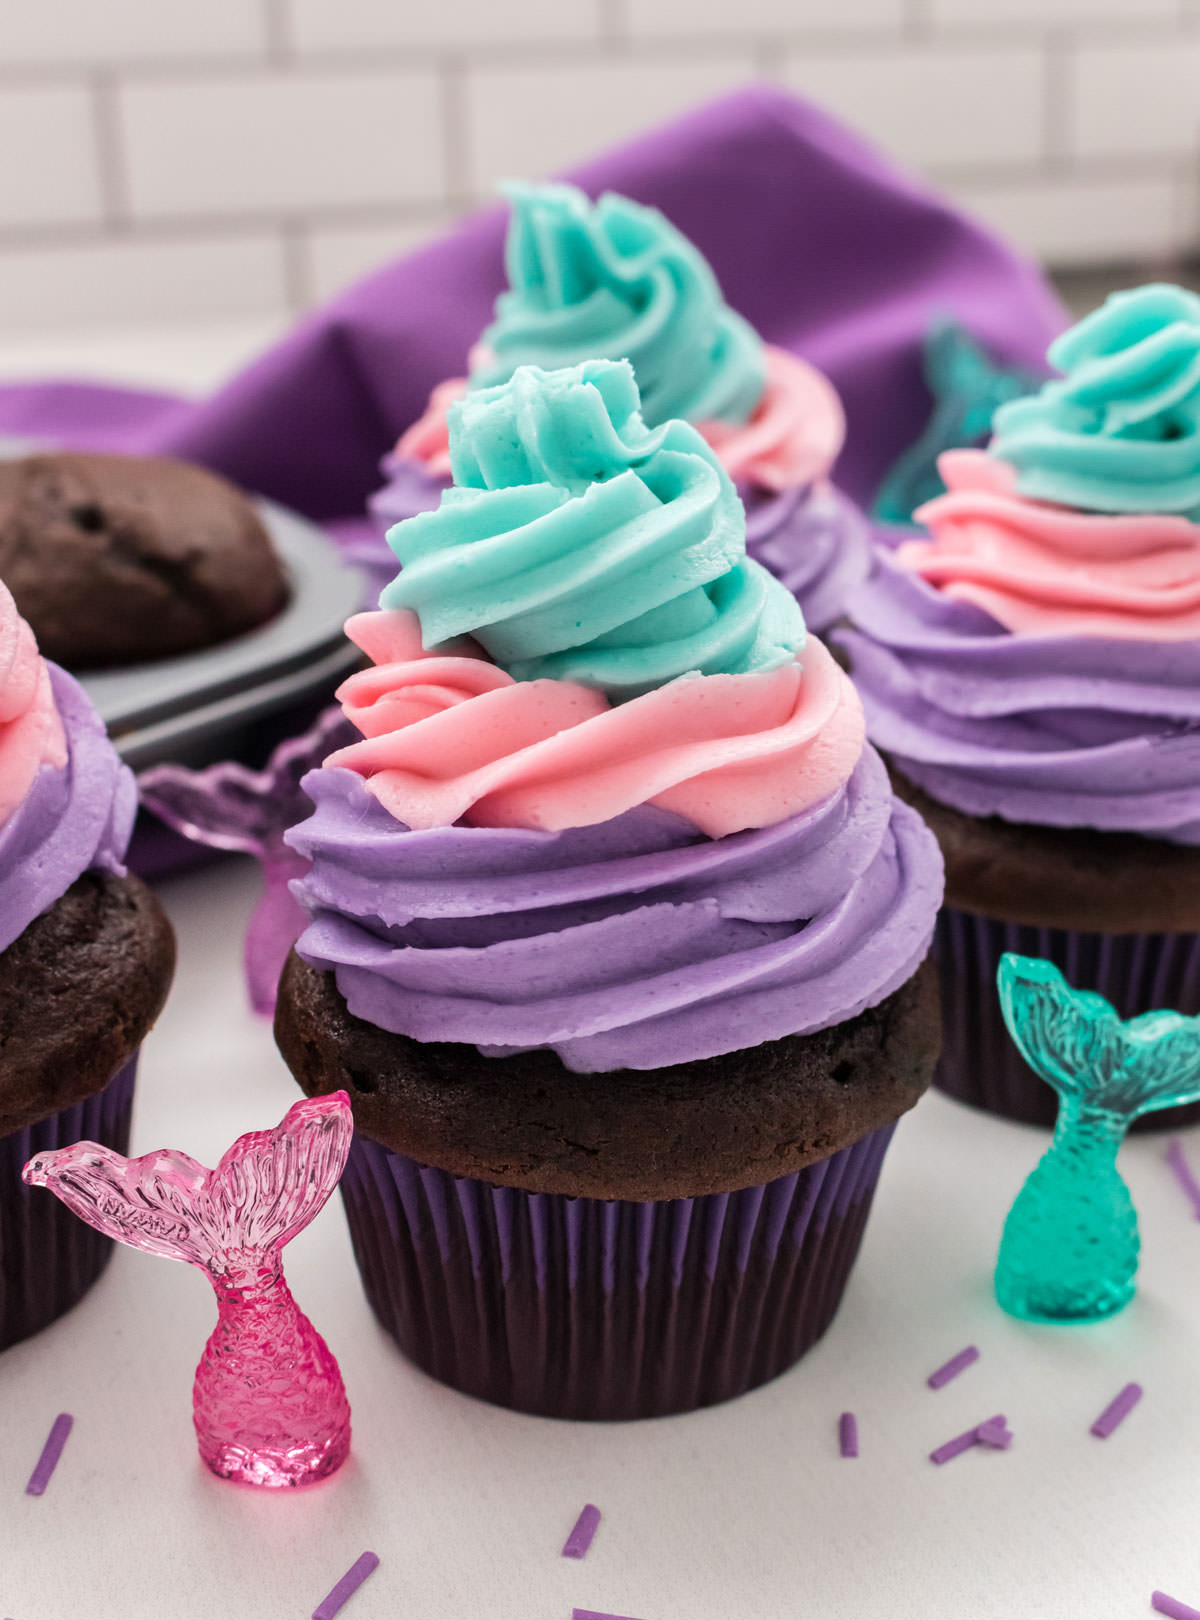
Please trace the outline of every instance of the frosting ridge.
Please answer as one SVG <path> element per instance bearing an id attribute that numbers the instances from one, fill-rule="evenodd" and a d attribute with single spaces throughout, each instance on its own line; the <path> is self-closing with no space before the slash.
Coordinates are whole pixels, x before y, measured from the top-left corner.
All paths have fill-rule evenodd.
<path id="1" fill-rule="evenodd" d="M 840 632 L 866 714 L 868 734 L 904 774 L 942 803 L 972 814 L 1045 825 L 1136 832 L 1185 844 L 1200 844 L 1200 641 L 1127 638 L 1075 633 L 1015 634 L 981 606 L 936 588 L 886 554 L 851 603 L 856 629 Z"/>
<path id="2" fill-rule="evenodd" d="M 502 383 L 523 363 L 554 369 L 595 357 L 630 360 L 637 376 L 646 420 L 653 425 L 678 417 L 744 422 L 758 404 L 766 377 L 761 341 L 747 322 L 726 306 L 713 272 L 697 249 L 656 210 L 607 192 L 594 204 L 573 185 L 507 186 L 513 213 L 505 247 L 509 289 L 497 298 L 495 319 L 482 335 L 471 373 L 472 387 Z"/>
<path id="3" fill-rule="evenodd" d="M 749 673 L 771 669 L 791 660 L 804 640 L 803 618 L 793 598 L 745 554 L 745 517 L 732 484 L 699 434 L 681 421 L 648 430 L 639 413 L 637 387 L 628 363 L 593 361 L 551 375 L 523 366 L 507 384 L 470 393 L 450 412 L 450 450 L 455 482 L 436 511 L 419 514 L 389 531 L 388 540 L 403 569 L 381 595 L 381 606 L 415 610 L 429 648 L 469 633 L 495 662 L 519 679 L 550 677 L 596 686 L 617 699 L 635 696 L 685 673 Z"/>
<path id="4" fill-rule="evenodd" d="M 1035 634 L 1069 634 L 1165 640 L 1200 639 L 1200 527 L 1177 515 L 1106 516 L 1032 501 L 1016 493 L 1014 472 L 1008 465 L 979 451 L 946 452 L 938 462 L 949 492 L 927 503 L 914 514 L 931 532 L 931 538 L 908 539 L 895 550 L 896 561 L 951 597 L 974 602 L 1013 632 Z"/>
<path id="5" fill-rule="evenodd" d="M 1200 296 L 1176 286 L 1155 284 L 1111 294 L 1104 304 L 1055 341 L 1047 355 L 1067 376 L 1046 383 L 1037 394 L 1001 405 L 995 415 L 991 453 L 1016 467 L 1019 493 L 1088 511 L 1115 513 L 1177 513 L 1200 519 Z"/>
<path id="6" fill-rule="evenodd" d="M 560 831 L 443 827 L 396 837 L 395 823 L 350 770 L 324 769 L 306 781 L 315 813 L 289 836 L 313 864 L 296 889 L 314 917 L 298 948 L 313 965 L 332 970 L 352 1012 L 383 1028 L 422 1039 L 475 1042 L 487 1056 L 548 1045 L 575 1071 L 653 1068 L 827 1027 L 877 1003 L 910 976 L 926 952 L 942 890 L 938 847 L 918 817 L 894 800 L 879 758 L 867 748 L 846 783 L 816 806 L 767 828 L 710 841 L 680 816 L 646 805 L 595 825 Z"/>
<path id="7" fill-rule="evenodd" d="M 852 686 L 819 641 L 810 641 L 803 659 L 757 675 L 684 676 L 613 708 L 595 689 L 562 680 L 517 681 L 461 643 L 434 656 L 425 651 L 415 615 L 395 611 L 358 615 L 346 631 L 376 662 L 376 668 L 351 676 L 338 691 L 347 715 L 365 739 L 337 752 L 325 763 L 361 774 L 370 793 L 401 823 L 420 830 L 465 821 L 479 827 L 512 826 L 557 830 L 605 821 L 645 803 L 672 810 L 712 837 L 776 822 L 832 795 L 846 782 L 863 748 L 862 711 Z"/>

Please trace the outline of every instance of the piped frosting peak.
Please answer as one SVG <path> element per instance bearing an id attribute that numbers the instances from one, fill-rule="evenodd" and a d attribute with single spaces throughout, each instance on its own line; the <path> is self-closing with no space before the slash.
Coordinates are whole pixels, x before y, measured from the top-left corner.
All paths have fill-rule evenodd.
<path id="1" fill-rule="evenodd" d="M 381 607 L 415 611 L 427 649 L 468 634 L 494 662 L 519 681 L 550 677 L 597 688 L 619 702 L 689 673 L 742 674 L 768 671 L 793 660 L 804 641 L 803 619 L 794 598 L 745 554 L 745 516 L 733 485 L 701 435 L 682 421 L 648 429 L 640 415 L 637 385 L 629 363 L 600 360 L 553 373 L 522 366 L 507 384 L 471 392 L 450 411 L 450 453 L 455 483 L 437 508 L 393 527 L 387 538 L 403 569 L 381 595 Z"/>
<path id="2" fill-rule="evenodd" d="M 494 322 L 485 330 L 471 375 L 472 386 L 490 386 L 506 380 L 520 364 L 533 363 L 548 369 L 573 365 L 594 356 L 630 360 L 638 377 L 645 420 L 655 425 L 676 417 L 744 423 L 760 403 L 767 378 L 763 345 L 751 326 L 725 304 L 716 278 L 701 253 L 659 212 L 608 192 L 593 204 L 579 189 L 565 185 L 513 185 L 505 188 L 513 207 L 505 254 L 510 288 L 498 297 Z"/>
<path id="3" fill-rule="evenodd" d="M 1173 513 L 1200 519 L 1200 296 L 1173 285 L 1154 284 L 1116 293 L 1049 347 L 1048 359 L 1066 375 L 1044 385 L 1037 394 L 1001 406 L 996 413 L 991 453 L 1014 466 L 1020 494 L 1086 511 L 1105 513 Z"/>

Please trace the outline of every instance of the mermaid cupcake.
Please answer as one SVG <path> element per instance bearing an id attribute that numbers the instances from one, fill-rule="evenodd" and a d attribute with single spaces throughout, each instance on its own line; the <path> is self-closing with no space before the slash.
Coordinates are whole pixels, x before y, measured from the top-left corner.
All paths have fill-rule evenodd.
<path id="1" fill-rule="evenodd" d="M 151 893 L 121 865 L 137 808 L 132 774 L 120 762 L 90 701 L 70 676 L 42 659 L 8 589 L 0 582 L 0 1349 L 36 1332 L 76 1303 L 97 1278 L 111 1252 L 111 1242 L 72 1220 L 61 1206 L 35 1196 L 20 1180 L 22 1166 L 35 1154 L 90 1137 L 122 1153 L 127 1145 L 139 1045 L 164 1002 L 175 964 L 171 926 Z"/>
<path id="2" fill-rule="evenodd" d="M 385 527 L 435 506 L 451 479 L 446 410 L 468 390 L 500 384 L 524 363 L 546 368 L 574 365 L 593 357 L 630 360 L 639 385 L 644 420 L 653 427 L 679 417 L 697 425 L 736 484 L 747 511 L 746 549 L 798 598 L 809 626 L 822 631 L 840 618 L 846 595 L 866 574 L 869 562 L 868 528 L 856 506 L 829 481 L 846 430 L 840 400 L 829 381 L 799 357 L 763 343 L 748 323 L 725 304 L 713 273 L 703 257 L 659 212 L 608 192 L 595 203 L 568 185 L 509 186 L 513 213 L 505 252 L 510 288 L 497 299 L 496 317 L 472 353 L 470 376 L 438 384 L 425 415 L 404 434 L 385 466 L 390 482 L 372 500 L 372 511 Z M 381 582 L 390 575 L 388 555 L 368 545 L 357 554 Z"/>
<path id="3" fill-rule="evenodd" d="M 938 1018 L 924 959 L 941 895 L 941 858 L 920 818 L 894 799 L 848 678 L 805 628 L 796 602 L 746 551 L 743 507 L 712 448 L 685 422 L 646 427 L 629 365 L 596 360 L 551 374 L 520 367 L 506 384 L 473 391 L 449 413 L 453 485 L 438 508 L 390 531 L 402 569 L 373 612 L 347 626 L 376 666 L 346 682 L 339 696 L 361 737 L 304 779 L 316 810 L 289 838 L 313 864 L 295 890 L 313 917 L 281 979 L 275 1031 L 284 1057 L 309 1095 L 348 1090 L 358 1126 L 343 1191 L 359 1265 L 374 1312 L 407 1353 L 435 1376 L 487 1400 L 561 1417 L 649 1416 L 724 1400 L 782 1372 L 824 1331 L 839 1304 L 895 1119 L 918 1098 L 933 1068 Z"/>
<path id="4" fill-rule="evenodd" d="M 1160 1006 L 1200 1013 L 1200 371 L 1200 299 L 1173 286 L 1151 286 L 1118 294 L 1052 345 L 1048 359 L 1066 375 L 997 411 L 990 450 L 943 455 L 944 494 L 919 510 L 930 537 L 901 543 L 852 602 L 856 630 L 844 636 L 872 739 L 888 757 L 899 791 L 920 808 L 939 838 L 947 861 L 947 903 L 937 935 L 947 1030 L 938 1084 L 963 1099 L 1015 1118 L 1052 1124 L 1055 1102 L 1005 1039 L 991 987 L 1003 952 L 1048 958 L 1075 987 L 1100 992 L 1125 1019 Z M 1171 1111 L 1152 1115 L 1154 1125 L 1175 1123 Z"/>

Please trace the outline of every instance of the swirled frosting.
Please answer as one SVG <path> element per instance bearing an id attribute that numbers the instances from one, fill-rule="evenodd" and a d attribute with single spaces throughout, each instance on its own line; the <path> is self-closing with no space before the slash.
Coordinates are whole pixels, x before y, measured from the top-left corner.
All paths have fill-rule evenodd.
<path id="1" fill-rule="evenodd" d="M 803 620 L 782 586 L 744 557 L 744 518 L 728 478 L 696 431 L 679 422 L 648 431 L 637 414 L 637 390 L 629 365 L 595 361 L 551 376 L 523 367 L 504 387 L 469 395 L 452 410 L 449 448 L 457 485 L 436 513 L 403 522 L 390 538 L 404 565 L 378 613 L 355 617 L 346 628 L 376 666 L 348 679 L 338 694 L 363 740 L 338 751 L 304 781 L 316 813 L 287 837 L 312 865 L 294 889 L 313 917 L 297 948 L 309 963 L 332 972 L 352 1012 L 395 1034 L 476 1044 L 485 1055 L 551 1047 L 574 1070 L 651 1069 L 829 1027 L 884 999 L 911 975 L 927 950 L 943 884 L 940 854 L 924 823 L 894 799 L 879 758 L 865 745 L 861 706 L 847 678 L 818 641 L 803 642 Z"/>
<path id="2" fill-rule="evenodd" d="M 1200 640 L 1145 639 L 1069 633 L 1015 634 L 977 603 L 935 587 L 893 558 L 882 556 L 871 579 L 850 602 L 856 629 L 837 636 L 850 654 L 853 678 L 866 712 L 868 734 L 905 775 L 943 803 L 977 816 L 997 815 L 1013 822 L 1136 832 L 1186 844 L 1200 844 Z"/>
<path id="3" fill-rule="evenodd" d="M 409 612 L 359 614 L 346 629 L 378 666 L 351 677 L 338 691 L 346 714 L 365 739 L 333 754 L 326 764 L 355 771 L 396 819 L 421 830 L 462 820 L 477 826 L 519 826 L 555 830 L 601 822 L 646 803 L 677 812 L 713 838 L 781 820 L 839 791 L 861 754 L 864 737 L 861 709 L 850 683 L 820 642 L 810 641 L 803 659 L 759 675 L 684 676 L 614 708 L 601 692 L 573 682 L 544 679 L 518 681 L 461 645 L 431 656 L 422 648 L 419 624 Z"/>
<path id="4" fill-rule="evenodd" d="M 717 280 L 701 253 L 657 211 L 608 192 L 593 205 L 582 192 L 568 185 L 508 186 L 513 212 L 505 249 L 509 288 L 497 300 L 495 321 L 483 332 L 471 376 L 471 386 L 490 386 L 505 381 L 524 363 L 554 370 L 596 357 L 630 360 L 637 376 L 646 421 L 655 426 L 674 417 L 744 422 L 758 405 L 764 389 L 765 365 L 761 342 L 749 324 L 725 305 Z"/>
<path id="5" fill-rule="evenodd" d="M 844 437 L 844 417 L 833 387 L 805 361 L 767 346 L 767 392 L 744 427 L 710 421 L 695 424 L 736 486 L 747 512 L 746 552 L 792 592 L 809 627 L 821 631 L 840 619 L 848 593 L 867 576 L 870 560 L 870 530 L 860 510 L 827 478 Z M 437 507 L 450 481 L 448 410 L 468 392 L 466 379 L 452 379 L 434 389 L 427 412 L 402 437 L 383 465 L 388 481 L 370 501 L 372 515 L 385 528 Z M 383 539 L 358 545 L 352 555 L 371 575 L 375 596 L 391 576 L 392 555 Z"/>
<path id="6" fill-rule="evenodd" d="M 66 738 L 53 696 L 48 667 L 39 654 L 33 632 L 20 615 L 10 591 L 0 581 L 0 827 L 25 799 L 41 767 L 62 768 L 67 759 Z"/>
<path id="7" fill-rule="evenodd" d="M 403 570 L 381 595 L 381 606 L 415 610 L 427 648 L 470 634 L 496 663 L 520 681 L 548 677 L 596 687 L 615 699 L 636 696 L 688 672 L 739 674 L 770 670 L 792 660 L 804 639 L 803 619 L 793 599 L 745 553 L 745 517 L 733 486 L 700 436 L 682 421 L 647 430 L 638 411 L 638 390 L 628 363 L 593 361 L 551 375 L 523 366 L 505 386 L 471 392 L 450 411 L 450 444 L 455 483 L 436 511 L 417 515 L 388 533 Z"/>
<path id="8" fill-rule="evenodd" d="M 1032 501 L 1015 493 L 1015 474 L 1006 463 L 981 452 L 962 451 L 943 454 L 938 463 L 949 492 L 920 508 L 916 515 L 933 536 L 902 543 L 895 560 L 953 598 L 975 602 L 1012 631 L 1037 634 L 1070 634 L 1158 640 L 1200 640 L 1200 526 L 1174 515 L 1105 516 Z"/>
<path id="9" fill-rule="evenodd" d="M 713 418 L 698 420 L 696 425 L 736 484 L 780 493 L 827 479 L 845 438 L 845 419 L 839 395 L 825 376 L 799 357 L 769 345 L 765 348 L 766 372 L 764 391 L 749 419 L 740 425 Z"/>
<path id="10" fill-rule="evenodd" d="M 46 665 L 54 707 L 62 723 L 66 752 L 42 760 L 25 794 L 0 824 L 0 950 L 4 950 L 79 877 L 93 868 L 120 874 L 136 811 L 136 790 L 131 772 L 121 763 L 92 704 L 75 681 L 57 666 Z"/>
<path id="11" fill-rule="evenodd" d="M 1179 287 L 1157 284 L 1110 295 L 1106 303 L 1060 337 L 1047 352 L 1050 362 L 1067 375 L 1044 386 L 1036 395 L 1000 406 L 995 416 L 991 453 L 1017 468 L 1017 489 L 1024 495 L 1096 513 L 1179 513 L 1200 520 L 1200 297 Z"/>
<path id="12" fill-rule="evenodd" d="M 313 864 L 296 889 L 314 917 L 299 946 L 307 961 L 332 972 L 352 1012 L 387 1030 L 422 1039 L 475 1043 L 486 1056 L 548 1046 L 575 1072 L 657 1068 L 831 1026 L 884 999 L 910 976 L 926 953 L 941 895 L 941 863 L 936 844 L 916 815 L 895 801 L 877 756 L 867 748 L 847 781 L 818 805 L 764 829 L 707 840 L 683 817 L 646 805 L 597 824 L 560 831 L 452 826 L 404 834 L 354 771 L 325 768 L 305 780 L 316 813 L 289 837 Z"/>

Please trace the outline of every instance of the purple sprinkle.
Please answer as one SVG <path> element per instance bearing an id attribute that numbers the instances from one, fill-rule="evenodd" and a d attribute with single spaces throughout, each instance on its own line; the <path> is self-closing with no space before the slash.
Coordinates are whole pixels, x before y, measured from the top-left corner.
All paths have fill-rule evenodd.
<path id="1" fill-rule="evenodd" d="M 1014 1437 L 1011 1431 L 1007 1429 L 1004 1418 L 994 1418 L 978 1426 L 976 1433 L 979 1442 L 992 1448 L 1006 1450 L 1010 1448 Z"/>
<path id="2" fill-rule="evenodd" d="M 596 1611 L 574 1608 L 572 1612 L 572 1620 L 631 1620 L 631 1617 L 614 1615 L 606 1612 Z"/>
<path id="3" fill-rule="evenodd" d="M 72 1414 L 62 1413 L 56 1417 L 37 1463 L 26 1486 L 26 1494 L 39 1496 L 43 1494 L 56 1467 L 73 1425 Z"/>
<path id="4" fill-rule="evenodd" d="M 370 1550 L 362 1554 L 313 1611 L 312 1620 L 333 1620 L 343 1606 L 380 1564 L 379 1557 Z"/>
<path id="5" fill-rule="evenodd" d="M 600 1510 L 590 1502 L 584 1506 L 563 1547 L 561 1556 L 576 1559 L 583 1559 L 589 1549 L 601 1518 Z"/>
<path id="6" fill-rule="evenodd" d="M 1143 1387 L 1133 1381 L 1125 1386 L 1109 1405 L 1091 1425 L 1090 1431 L 1094 1436 L 1104 1439 L 1108 1438 L 1143 1396 Z"/>
<path id="7" fill-rule="evenodd" d="M 931 1462 L 940 1465 L 952 1460 L 980 1442 L 980 1429 L 1004 1429 L 1005 1419 L 1003 1414 L 999 1414 L 944 1443 L 929 1454 Z"/>
<path id="8" fill-rule="evenodd" d="M 976 1346 L 969 1345 L 928 1376 L 927 1383 L 930 1388 L 936 1390 L 941 1388 L 978 1359 L 980 1353 Z"/>
<path id="9" fill-rule="evenodd" d="M 1169 1617 L 1173 1620 L 1200 1620 L 1200 1611 L 1156 1589 L 1151 1595 L 1151 1605 L 1154 1610 Z"/>
<path id="10" fill-rule="evenodd" d="M 1191 1204 L 1195 1218 L 1200 1219 L 1200 1184 L 1195 1177 L 1187 1160 L 1183 1144 L 1178 1138 L 1173 1138 L 1168 1146 L 1165 1160 Z"/>
<path id="11" fill-rule="evenodd" d="M 843 1412 L 839 1419 L 839 1445 L 841 1458 L 859 1458 L 858 1430 L 855 1414 L 851 1412 Z"/>

